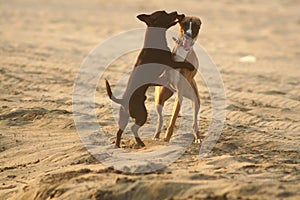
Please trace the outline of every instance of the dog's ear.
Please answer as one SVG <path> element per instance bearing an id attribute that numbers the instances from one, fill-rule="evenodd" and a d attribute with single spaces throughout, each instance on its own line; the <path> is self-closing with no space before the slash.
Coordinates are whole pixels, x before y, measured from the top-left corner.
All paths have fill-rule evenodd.
<path id="1" fill-rule="evenodd" d="M 136 17 L 141 21 L 145 22 L 149 27 L 150 24 L 150 20 L 149 19 L 150 15 L 145 14 L 141 14 Z"/>
<path id="2" fill-rule="evenodd" d="M 185 17 L 185 15 L 183 14 L 179 15 L 177 15 L 177 18 L 180 23 Z"/>
<path id="3" fill-rule="evenodd" d="M 196 18 L 196 23 L 199 27 L 200 29 L 202 22 L 200 18 Z"/>

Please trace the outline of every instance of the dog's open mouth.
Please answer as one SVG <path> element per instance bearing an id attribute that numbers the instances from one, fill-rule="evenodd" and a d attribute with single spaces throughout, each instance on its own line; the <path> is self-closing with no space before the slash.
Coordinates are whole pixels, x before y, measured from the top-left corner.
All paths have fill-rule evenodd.
<path id="1" fill-rule="evenodd" d="M 186 51 L 189 51 L 193 46 L 195 44 L 196 38 L 195 39 L 191 38 L 188 34 L 185 33 L 181 36 L 183 37 L 178 38 L 178 39 L 174 37 L 172 39 L 180 46 Z"/>
<path id="2" fill-rule="evenodd" d="M 183 48 L 187 51 L 189 51 L 193 46 L 195 42 L 194 39 L 189 36 L 190 35 L 184 34 L 182 38 L 182 44 L 181 44 Z"/>

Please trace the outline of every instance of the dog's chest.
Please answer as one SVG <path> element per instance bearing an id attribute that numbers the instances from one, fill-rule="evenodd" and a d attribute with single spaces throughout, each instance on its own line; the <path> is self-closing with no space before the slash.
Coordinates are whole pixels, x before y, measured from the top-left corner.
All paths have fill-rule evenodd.
<path id="1" fill-rule="evenodd" d="M 186 58 L 188 55 L 189 51 L 186 51 L 182 46 L 178 46 L 178 48 L 175 48 L 173 51 L 174 55 L 173 60 L 179 62 L 183 62 Z M 170 72 L 169 77 L 171 83 L 171 87 L 176 90 L 180 81 L 181 74 L 180 73 L 180 69 L 176 69 L 178 70 L 171 70 L 170 69 L 169 74 Z"/>
<path id="2" fill-rule="evenodd" d="M 186 58 L 189 52 L 190 51 L 186 51 L 182 46 L 179 46 L 174 52 L 173 50 L 174 56 L 174 60 L 178 62 L 183 62 Z"/>

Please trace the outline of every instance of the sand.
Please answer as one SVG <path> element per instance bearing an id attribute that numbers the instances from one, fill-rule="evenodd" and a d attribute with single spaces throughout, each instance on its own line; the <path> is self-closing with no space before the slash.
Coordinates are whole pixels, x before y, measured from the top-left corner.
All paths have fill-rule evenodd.
<path id="1" fill-rule="evenodd" d="M 221 1 L 146 1 L 130 0 L 120 1 L 84 0 L 64 1 L 11 0 L 0 2 L 0 160 L 0 199 L 299 199 L 300 195 L 300 55 L 300 19 L 299 14 L 300 4 L 298 0 L 277 0 L 269 1 L 249 0 L 235 1 L 231 0 Z M 130 174 L 114 170 L 104 165 L 90 154 L 81 141 L 75 127 L 72 108 L 72 94 L 79 67 L 83 60 L 94 47 L 114 35 L 136 28 L 144 28 L 144 24 L 134 18 L 141 13 L 149 13 L 158 9 L 175 10 L 179 12 L 200 17 L 204 23 L 198 41 L 204 47 L 216 64 L 224 83 L 226 94 L 226 120 L 219 140 L 207 157 L 198 159 L 200 144 L 192 144 L 179 159 L 167 167 L 152 173 Z M 95 111 L 103 131 L 113 139 L 117 127 L 112 111 L 111 103 L 104 90 L 103 78 L 108 78 L 113 85 L 126 73 L 130 72 L 135 61 L 136 51 L 113 62 L 97 85 L 96 106 Z M 201 101 L 200 120 L 200 134 L 204 137 L 211 119 L 211 99 L 206 85 L 201 76 L 197 75 L 196 79 L 199 89 Z M 142 152 L 146 149 L 135 149 L 132 134 L 128 131 L 124 136 L 122 145 L 125 150 Z M 165 142 L 155 142 L 144 136 L 148 150 L 166 146 Z M 173 99 L 166 104 L 165 119 L 169 120 L 172 109 Z M 150 94 L 147 104 L 149 108 L 154 106 L 153 98 Z M 190 124 L 183 124 L 182 131 L 191 131 Z M 146 125 L 156 124 L 152 114 Z M 177 31 L 178 27 L 172 29 Z"/>

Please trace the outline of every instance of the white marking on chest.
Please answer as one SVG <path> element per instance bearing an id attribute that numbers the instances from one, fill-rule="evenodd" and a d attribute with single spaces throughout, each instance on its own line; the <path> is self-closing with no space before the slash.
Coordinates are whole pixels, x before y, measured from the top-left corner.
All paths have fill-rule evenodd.
<path id="1" fill-rule="evenodd" d="M 187 38 L 191 39 L 193 38 L 187 37 L 185 38 L 186 35 L 184 35 L 176 42 L 178 42 L 177 47 L 176 47 L 173 49 L 174 57 L 173 56 L 174 61 L 181 62 L 183 62 L 187 57 L 189 53 L 192 49 L 192 47 L 188 49 L 188 50 L 183 47 L 183 40 Z M 171 87 L 176 90 L 177 89 L 179 84 L 180 84 L 180 78 L 181 74 L 180 73 L 180 69 L 176 69 L 178 70 L 170 70 L 169 73 L 170 73 L 169 76 L 171 83 Z M 190 21 L 189 25 L 189 29 L 187 30 L 185 34 L 192 35 L 192 22 Z M 193 43 L 192 44 L 193 46 Z"/>
<path id="2" fill-rule="evenodd" d="M 180 70 L 181 69 L 176 69 L 178 70 L 170 70 L 170 78 L 172 85 L 173 89 L 177 90 L 180 80 L 180 75 L 181 77 Z M 179 46 L 176 51 L 173 59 L 178 62 L 183 62 L 186 58 L 189 52 L 190 51 L 186 51 L 182 46 Z"/>

